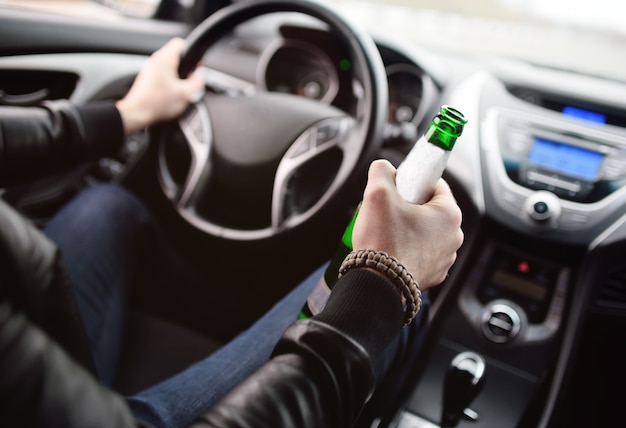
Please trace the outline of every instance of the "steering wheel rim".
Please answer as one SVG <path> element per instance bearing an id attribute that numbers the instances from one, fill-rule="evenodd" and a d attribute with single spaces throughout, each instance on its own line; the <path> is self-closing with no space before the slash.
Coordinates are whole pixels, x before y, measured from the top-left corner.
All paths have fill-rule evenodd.
<path id="1" fill-rule="evenodd" d="M 277 12 L 298 12 L 322 21 L 347 48 L 351 56 L 355 76 L 359 76 L 365 107 L 352 116 L 343 111 L 298 97 L 272 93 L 259 93 L 252 97 L 223 98 L 208 94 L 200 101 L 193 104 L 186 114 L 170 125 L 179 127 L 190 150 L 191 165 L 182 186 L 173 180 L 168 165 L 167 141 L 159 141 L 158 171 L 161 187 L 178 212 L 186 221 L 209 235 L 240 241 L 270 238 L 298 227 L 320 212 L 325 205 L 343 189 L 346 184 L 361 168 L 365 168 L 374 157 L 382 143 L 383 128 L 386 121 L 388 99 L 386 73 L 379 53 L 372 39 L 336 12 L 320 3 L 307 0 L 291 1 L 260 0 L 236 3 L 217 12 L 194 29 L 187 38 L 187 47 L 181 58 L 179 73 L 182 77 L 188 76 L 210 48 L 239 25 L 257 17 Z M 254 104 L 264 111 L 277 110 L 283 117 L 298 111 L 290 120 L 301 126 L 293 139 L 277 149 L 279 160 L 273 176 L 271 210 L 271 220 L 268 225 L 257 228 L 241 228 L 226 226 L 204 216 L 198 208 L 205 183 L 215 172 L 213 161 L 227 157 L 217 155 L 219 141 L 228 139 L 229 135 L 217 128 L 233 114 L 247 109 Z M 302 165 L 326 149 L 339 147 L 342 151 L 342 160 L 336 175 L 322 196 L 304 212 L 285 215 L 285 195 L 289 180 Z M 228 134 L 235 132 L 237 141 L 258 137 L 229 122 Z M 319 143 L 320 135 L 330 130 L 331 139 Z M 248 173 L 248 181 L 257 181 L 253 173 Z M 222 144 L 222 153 L 232 150 Z"/>

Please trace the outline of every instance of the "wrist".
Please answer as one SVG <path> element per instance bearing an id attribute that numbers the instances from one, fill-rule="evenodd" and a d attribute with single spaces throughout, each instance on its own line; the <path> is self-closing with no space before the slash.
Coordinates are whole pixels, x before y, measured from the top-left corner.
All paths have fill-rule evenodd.
<path id="1" fill-rule="evenodd" d="M 313 319 L 326 323 L 343 332 L 360 343 L 371 353 L 374 348 L 381 350 L 385 348 L 397 334 L 404 325 L 404 309 L 397 291 L 387 278 L 368 269 L 353 269 L 346 273 L 335 285 L 326 305 L 322 311 L 313 317 Z"/>
<path id="2" fill-rule="evenodd" d="M 405 323 L 409 325 L 419 311 L 421 306 L 421 291 L 417 282 L 409 271 L 394 257 L 390 256 L 384 252 L 372 250 L 357 250 L 351 252 L 344 260 L 339 270 L 339 278 L 352 269 L 359 268 L 364 268 L 369 270 L 373 270 L 385 277 L 393 284 L 396 290 L 401 296 L 406 307 L 405 316 Z"/>
<path id="3" fill-rule="evenodd" d="M 116 106 L 121 116 L 125 133 L 129 134 L 143 130 L 151 123 L 147 113 L 147 109 L 143 109 L 132 104 L 126 97 L 116 102 Z"/>

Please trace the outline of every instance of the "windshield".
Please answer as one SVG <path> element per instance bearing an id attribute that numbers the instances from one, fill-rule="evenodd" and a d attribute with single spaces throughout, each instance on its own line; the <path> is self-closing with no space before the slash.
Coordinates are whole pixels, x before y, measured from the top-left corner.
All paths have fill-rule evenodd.
<path id="1" fill-rule="evenodd" d="M 362 22 L 373 33 L 384 35 L 389 34 L 428 47 L 470 54 L 495 54 L 518 58 L 538 64 L 619 80 L 626 81 L 626 26 L 623 21 L 626 14 L 626 1 L 622 0 L 378 0 L 334 0 L 350 11 L 350 16 Z"/>
<path id="2" fill-rule="evenodd" d="M 417 43 L 425 47 L 465 54 L 500 55 L 517 58 L 533 63 L 626 82 L 626 1 L 622 0 L 328 0 L 339 5 L 351 19 L 359 22 L 374 34 Z M 16 7 L 33 7 L 56 13 L 80 15 L 98 19 L 121 19 L 124 14 L 149 18 L 159 4 L 159 0 L 0 0 L 0 4 Z M 178 0 L 179 4 L 189 7 L 194 0 Z M 110 9 L 113 4 L 117 10 Z"/>

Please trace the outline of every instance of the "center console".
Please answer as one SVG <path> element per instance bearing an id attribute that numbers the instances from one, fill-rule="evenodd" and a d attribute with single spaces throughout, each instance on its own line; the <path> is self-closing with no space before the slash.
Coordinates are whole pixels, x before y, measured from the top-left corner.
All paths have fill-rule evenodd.
<path id="1" fill-rule="evenodd" d="M 421 377 L 398 428 L 421 428 L 444 427 L 444 406 L 448 405 L 444 389 L 453 373 L 454 359 L 468 352 L 475 353 L 486 361 L 481 389 L 474 399 L 461 409 L 462 414 L 454 426 L 479 428 L 517 426 L 514 422 L 529 417 L 533 403 L 545 386 L 559 347 L 559 328 L 563 320 L 571 271 L 570 267 L 537 258 L 494 239 L 487 244 L 466 277 L 464 285 L 451 307 L 447 308 L 445 318 L 440 325 L 435 326 L 437 340 Z M 471 391 L 473 387 L 469 384 L 464 387 Z"/>
<path id="2" fill-rule="evenodd" d="M 468 322 L 490 342 L 520 346 L 548 340 L 556 334 L 562 319 L 570 273 L 570 269 L 532 256 L 501 243 L 492 242 L 487 245 L 458 297 L 458 307 Z"/>
<path id="3" fill-rule="evenodd" d="M 482 105 L 467 115 L 477 118 L 477 132 L 464 137 L 463 145 L 472 146 L 456 164 L 481 192 L 469 191 L 477 208 L 484 211 L 480 242 L 473 242 L 452 284 L 433 320 L 431 342 L 417 384 L 399 421 L 397 428 L 472 427 L 476 428 L 537 427 L 543 412 L 561 350 L 564 326 L 572 314 L 569 308 L 578 267 L 585 253 L 609 234 L 612 226 L 622 220 L 626 198 L 626 122 L 609 111 L 559 101 L 555 98 L 515 94 L 500 81 L 482 76 L 459 86 L 459 94 L 451 102 L 480 98 Z M 472 149 L 480 153 L 479 158 L 471 158 Z M 450 393 L 452 383 L 457 394 Z"/>

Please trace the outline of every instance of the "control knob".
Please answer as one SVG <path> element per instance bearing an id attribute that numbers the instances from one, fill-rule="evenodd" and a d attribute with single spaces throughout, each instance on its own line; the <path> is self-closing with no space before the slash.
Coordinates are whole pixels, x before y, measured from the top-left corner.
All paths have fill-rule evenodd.
<path id="1" fill-rule="evenodd" d="M 559 198 L 554 194 L 548 191 L 537 191 L 528 197 L 525 203 L 525 214 L 536 224 L 548 224 L 558 218 L 561 212 L 561 206 Z"/>

